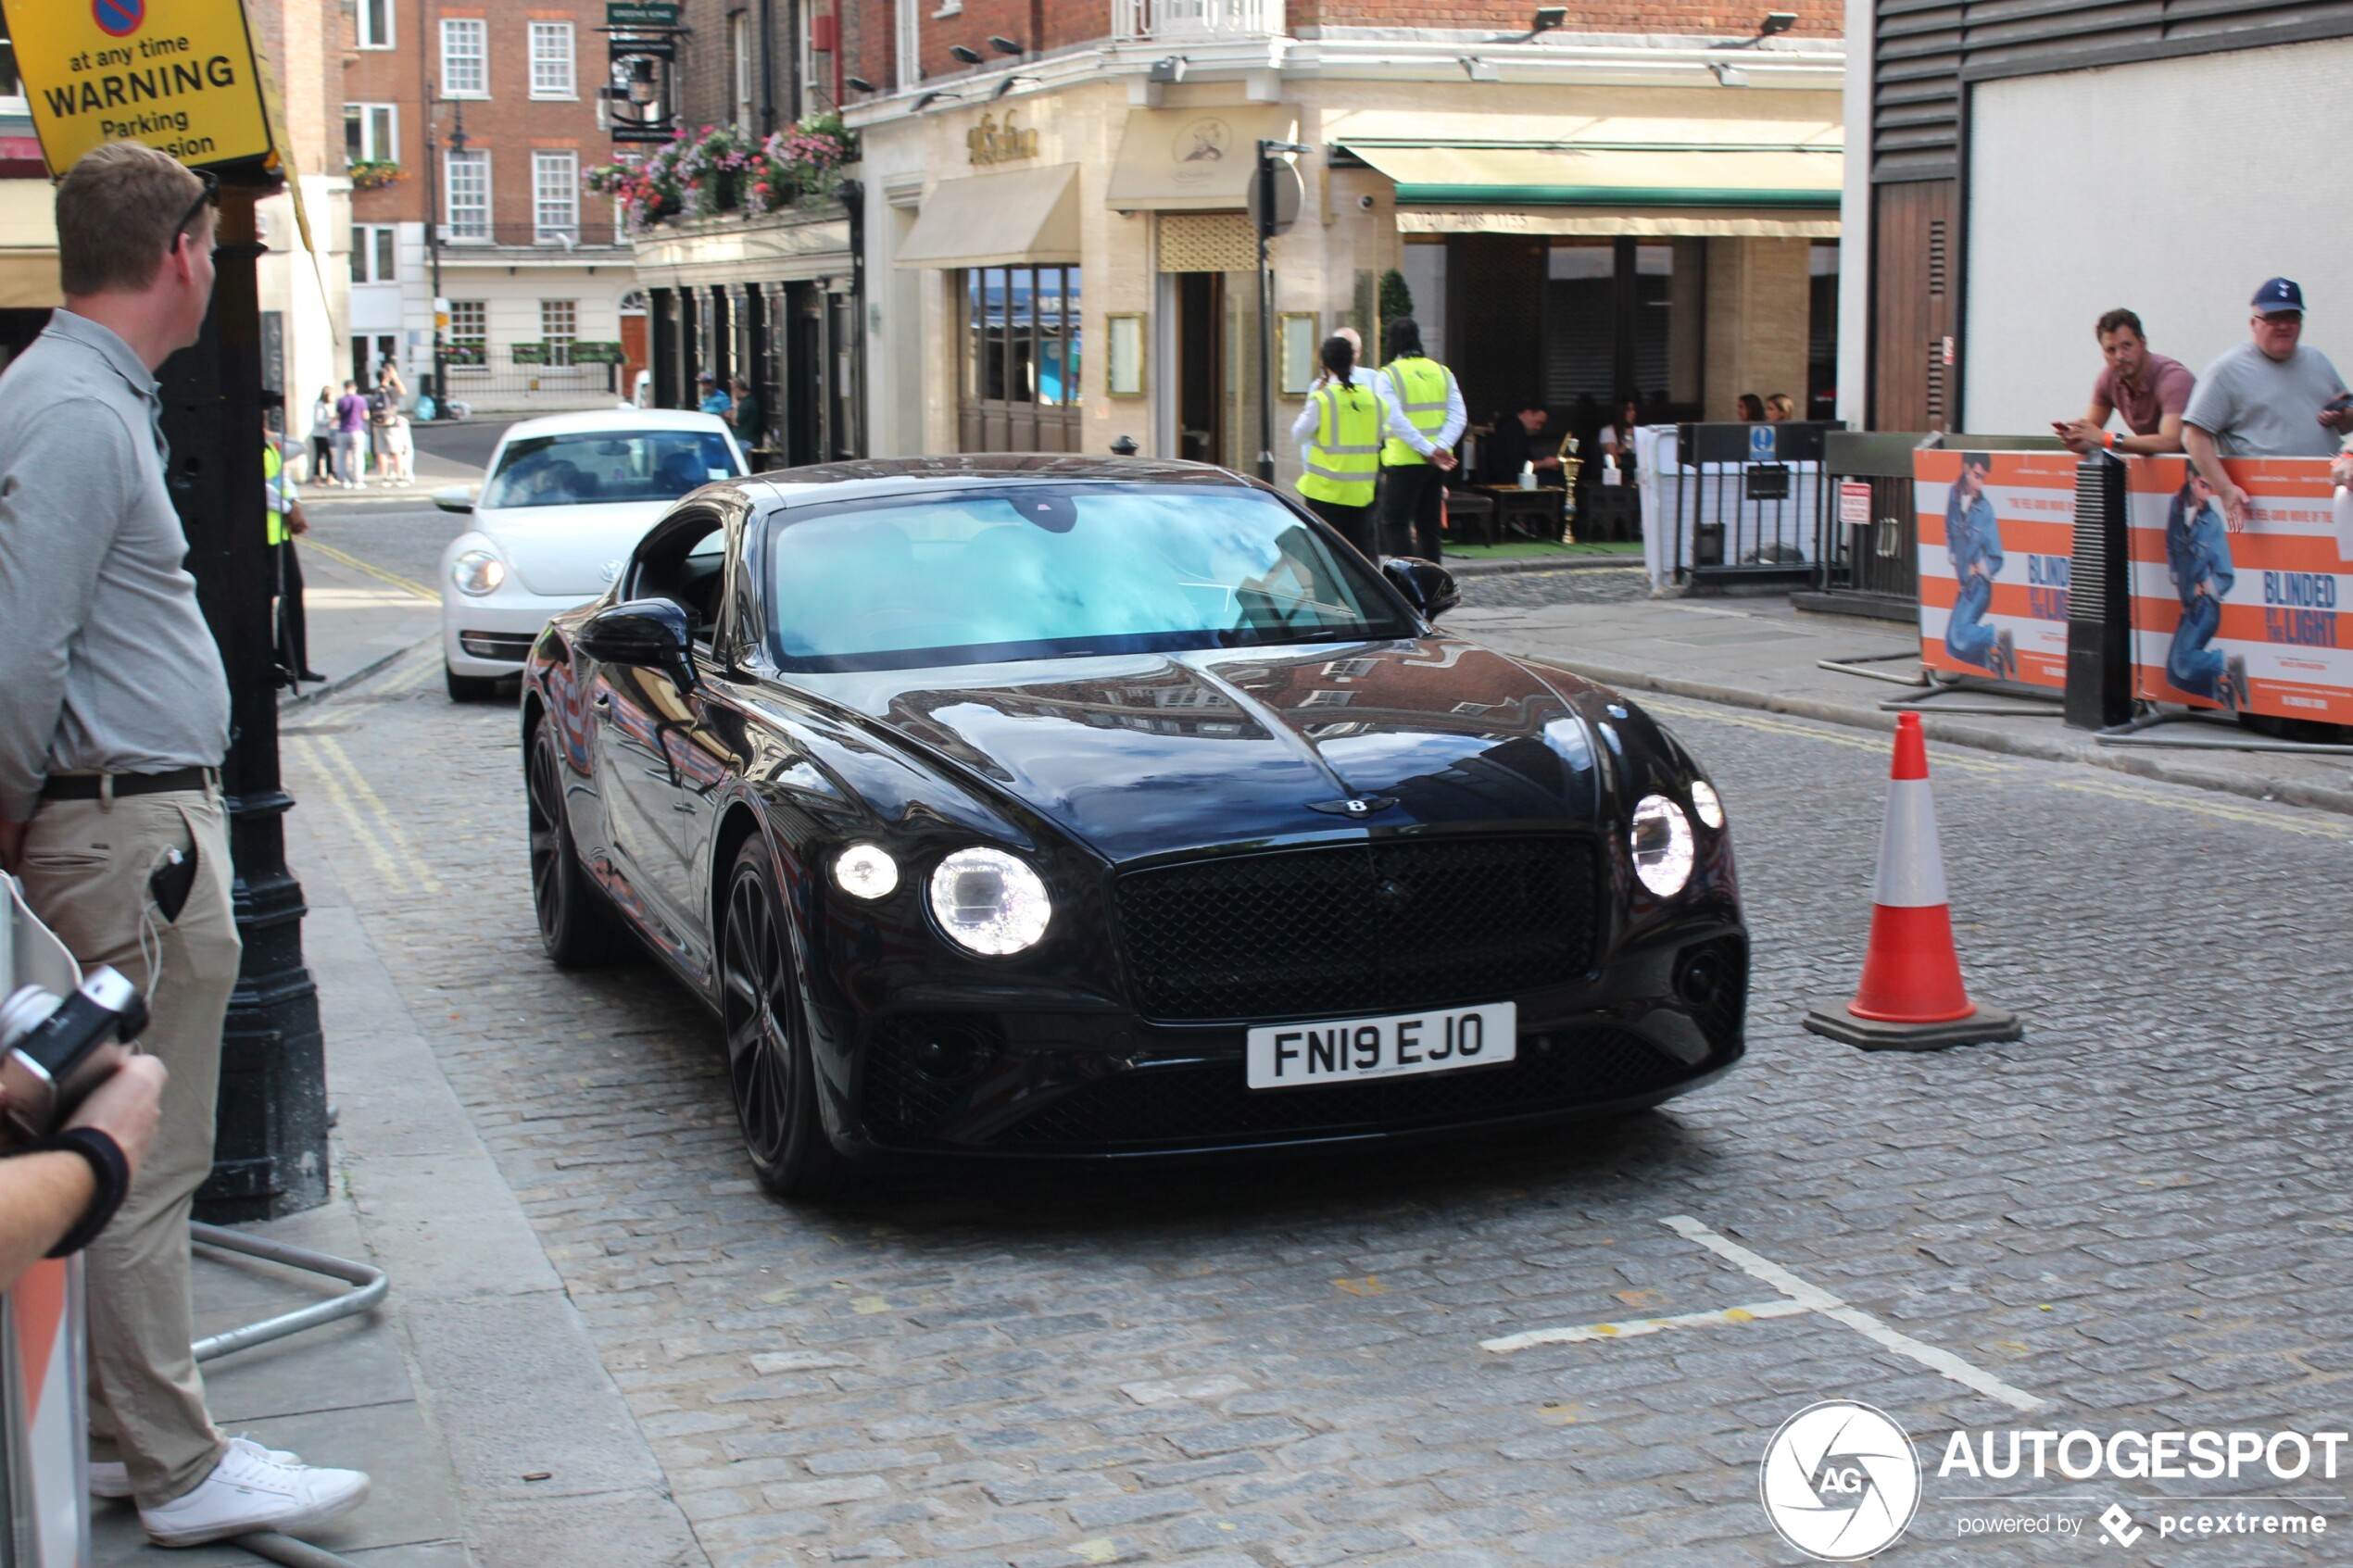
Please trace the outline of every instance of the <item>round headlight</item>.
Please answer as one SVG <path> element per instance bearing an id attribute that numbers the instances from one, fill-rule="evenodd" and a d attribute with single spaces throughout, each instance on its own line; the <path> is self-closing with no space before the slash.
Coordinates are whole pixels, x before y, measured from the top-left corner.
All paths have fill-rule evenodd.
<path id="1" fill-rule="evenodd" d="M 1653 795 L 1643 797 L 1634 810 L 1629 835 L 1632 857 L 1638 876 L 1651 892 L 1665 898 L 1679 894 L 1689 881 L 1694 863 L 1694 842 L 1690 823 L 1681 809 L 1664 796 Z"/>
<path id="2" fill-rule="evenodd" d="M 992 848 L 968 848 L 949 855 L 932 873 L 929 885 L 931 909 L 942 930 L 960 946 L 978 954 L 1002 956 L 1025 950 L 1042 939 L 1051 917 L 1051 898 L 1038 874 L 1014 855 Z"/>
<path id="3" fill-rule="evenodd" d="M 859 843 L 843 850 L 833 862 L 833 878 L 843 892 L 862 899 L 879 899 L 890 894 L 899 884 L 899 869 L 894 859 L 878 846 Z"/>
<path id="4" fill-rule="evenodd" d="M 1711 830 L 1719 830 L 1724 827 L 1726 819 L 1720 797 L 1711 784 L 1704 780 L 1695 780 L 1691 786 L 1691 797 L 1693 811 L 1703 824 Z"/>
<path id="5" fill-rule="evenodd" d="M 507 565 L 500 558 L 489 550 L 477 548 L 462 552 L 451 562 L 452 583 L 462 593 L 472 596 L 482 596 L 496 591 L 507 578 Z"/>

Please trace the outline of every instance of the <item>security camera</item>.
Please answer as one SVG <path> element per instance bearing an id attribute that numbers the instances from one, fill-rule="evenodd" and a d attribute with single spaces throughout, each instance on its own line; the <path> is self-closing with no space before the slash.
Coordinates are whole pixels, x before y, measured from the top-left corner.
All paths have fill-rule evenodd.
<path id="1" fill-rule="evenodd" d="M 1369 212 L 1375 208 L 1376 199 L 1372 194 L 1361 194 L 1357 199 L 1357 205 L 1360 210 Z"/>

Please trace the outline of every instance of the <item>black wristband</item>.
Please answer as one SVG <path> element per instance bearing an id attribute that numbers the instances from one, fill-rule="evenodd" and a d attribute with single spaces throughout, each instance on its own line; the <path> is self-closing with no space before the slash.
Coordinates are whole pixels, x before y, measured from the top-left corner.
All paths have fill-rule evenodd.
<path id="1" fill-rule="evenodd" d="M 122 1151 L 113 1136 L 95 1127 L 71 1127 L 41 1142 L 26 1152 L 55 1151 L 78 1153 L 89 1162 L 98 1190 L 80 1220 L 46 1256 L 60 1260 L 82 1248 L 98 1236 L 114 1216 L 126 1197 L 131 1180 L 130 1169 Z"/>

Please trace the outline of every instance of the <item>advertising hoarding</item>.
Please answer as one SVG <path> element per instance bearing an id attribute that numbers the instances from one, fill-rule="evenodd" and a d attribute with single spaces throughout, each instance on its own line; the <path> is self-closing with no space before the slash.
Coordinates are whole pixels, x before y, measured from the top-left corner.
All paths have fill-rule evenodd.
<path id="1" fill-rule="evenodd" d="M 2068 592 L 2072 555 L 2077 458 L 2065 451 L 1976 452 L 1932 450 L 1915 453 L 1921 662 L 1931 670 L 2063 690 L 2066 677 Z"/>

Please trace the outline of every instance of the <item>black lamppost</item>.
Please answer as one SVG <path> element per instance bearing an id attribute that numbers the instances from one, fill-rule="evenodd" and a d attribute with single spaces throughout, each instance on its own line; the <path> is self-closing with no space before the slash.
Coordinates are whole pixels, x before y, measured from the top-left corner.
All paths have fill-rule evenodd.
<path id="1" fill-rule="evenodd" d="M 442 198 L 442 178 L 435 121 L 429 112 L 426 128 L 429 208 L 425 223 L 425 241 L 428 249 L 434 319 L 434 393 L 437 418 L 448 419 L 447 370 L 439 216 Z M 447 144 L 452 152 L 461 154 L 470 141 L 463 128 L 461 101 L 455 106 L 456 119 Z"/>
<path id="2" fill-rule="evenodd" d="M 284 860 L 283 814 L 295 804 L 281 784 L 277 723 L 278 682 L 262 473 L 261 352 L 256 202 L 282 187 L 281 175 L 250 163 L 220 168 L 214 295 L 201 338 L 161 368 L 162 427 L 172 458 L 167 482 L 189 544 L 186 561 L 221 654 L 232 696 L 232 742 L 221 773 L 233 847 L 235 919 L 244 951 L 224 1024 L 214 1166 L 196 1200 L 198 1217 L 221 1223 L 264 1219 L 318 1206 L 329 1197 L 326 1095 L 317 997 L 301 949 L 302 890 Z"/>

